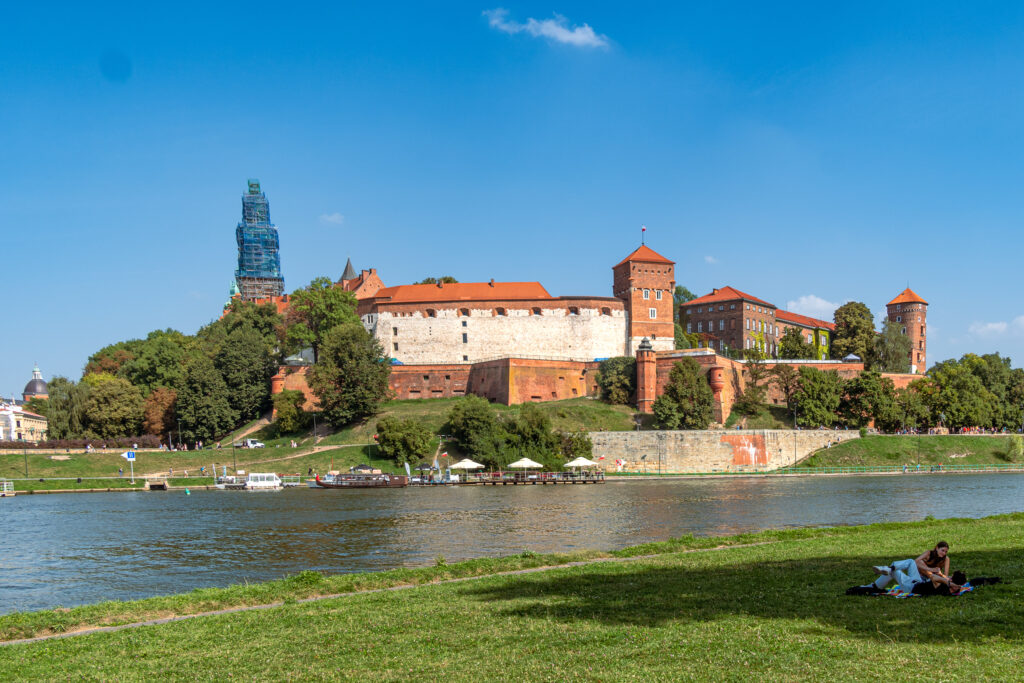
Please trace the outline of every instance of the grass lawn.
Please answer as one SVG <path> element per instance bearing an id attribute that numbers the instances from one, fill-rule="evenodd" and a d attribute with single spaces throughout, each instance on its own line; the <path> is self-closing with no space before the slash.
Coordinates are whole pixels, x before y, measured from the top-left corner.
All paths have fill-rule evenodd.
<path id="1" fill-rule="evenodd" d="M 307 572 L 272 584 L 203 590 L 175 597 L 0 617 L 0 633 L 9 638 L 50 626 L 56 631 L 84 624 L 280 600 L 285 604 L 272 609 L 208 617 L 164 625 L 0 648 L 0 670 L 7 679 L 179 679 L 240 677 L 249 679 L 468 680 L 907 680 L 931 671 L 943 680 L 1019 680 L 1024 658 L 1024 607 L 1020 556 L 1024 549 L 1024 513 L 979 520 L 943 520 L 840 528 L 778 531 L 717 539 L 688 538 L 611 553 L 635 561 L 595 563 L 558 569 L 298 603 L 299 598 L 356 589 L 409 584 L 563 561 L 568 557 L 520 556 L 423 569 L 329 577 Z M 950 542 L 952 566 L 974 575 L 1000 575 L 1006 582 L 957 598 L 899 599 L 844 596 L 844 588 L 873 579 L 869 566 L 915 555 L 942 538 Z M 706 552 L 684 551 L 721 544 L 730 547 Z"/>
<path id="2" fill-rule="evenodd" d="M 765 404 L 757 415 L 751 416 L 745 416 L 735 411 L 731 412 L 725 423 L 725 428 L 733 428 L 746 417 L 745 429 L 793 429 L 793 416 L 786 406 L 780 405 Z"/>
<path id="3" fill-rule="evenodd" d="M 915 464 L 919 463 L 925 466 L 941 464 L 945 466 L 956 465 L 1005 464 L 1012 462 L 1006 455 L 1010 442 L 1009 437 L 993 436 L 958 436 L 954 435 L 908 436 L 869 435 L 863 438 L 845 441 L 829 449 L 820 451 L 803 462 L 799 466 L 817 467 L 822 466 L 863 466 Z"/>

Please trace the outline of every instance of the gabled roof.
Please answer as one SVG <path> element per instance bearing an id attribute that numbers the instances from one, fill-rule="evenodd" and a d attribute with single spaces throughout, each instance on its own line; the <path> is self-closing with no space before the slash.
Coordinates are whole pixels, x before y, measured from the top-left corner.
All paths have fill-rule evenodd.
<path id="1" fill-rule="evenodd" d="M 402 285 L 384 288 L 369 298 L 379 303 L 415 303 L 469 301 L 547 300 L 553 298 L 539 282 L 485 282 L 481 283 L 447 283 L 442 285 L 432 284 Z"/>
<path id="2" fill-rule="evenodd" d="M 886 305 L 890 305 L 908 303 L 922 303 L 927 305 L 927 302 L 908 287 L 899 295 Z"/>
<path id="3" fill-rule="evenodd" d="M 834 332 L 835 328 L 834 323 L 779 309 L 776 313 L 776 320 L 783 323 L 788 323 L 810 328 L 823 328 Z"/>
<path id="4" fill-rule="evenodd" d="M 715 289 L 710 293 L 687 302 L 682 306 L 688 306 L 738 300 L 740 299 L 764 306 L 775 308 L 774 304 L 762 300 L 729 286 Z"/>
<path id="5" fill-rule="evenodd" d="M 674 264 L 675 262 L 664 257 L 654 251 L 645 245 L 641 245 L 629 255 L 617 264 L 615 268 L 631 261 L 636 261 L 650 263 L 655 263 Z"/>
<path id="6" fill-rule="evenodd" d="M 352 279 L 356 278 L 356 273 L 353 267 L 350 258 L 347 261 L 346 266 L 341 277 L 340 281 L 352 280 Z"/>

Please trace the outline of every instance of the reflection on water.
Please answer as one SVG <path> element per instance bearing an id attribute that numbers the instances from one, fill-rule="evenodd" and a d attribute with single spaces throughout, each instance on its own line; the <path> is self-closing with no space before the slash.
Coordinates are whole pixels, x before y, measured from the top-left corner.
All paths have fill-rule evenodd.
<path id="1" fill-rule="evenodd" d="M 182 592 L 198 587 L 275 579 L 307 568 L 334 573 L 430 565 L 442 554 L 448 561 L 529 551 L 552 552 L 580 549 L 610 549 L 687 534 L 710 535 L 789 527 L 837 525 L 941 517 L 976 517 L 1024 509 L 1024 475 L 956 475 L 827 478 L 739 478 L 612 482 L 600 486 L 472 487 L 336 491 L 298 489 L 276 492 L 148 492 L 20 496 L 0 502 L 0 613 Z"/>

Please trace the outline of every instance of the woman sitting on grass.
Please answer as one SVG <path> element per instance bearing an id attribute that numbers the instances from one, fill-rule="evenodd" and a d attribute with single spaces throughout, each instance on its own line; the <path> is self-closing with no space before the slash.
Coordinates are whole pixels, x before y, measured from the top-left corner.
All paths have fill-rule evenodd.
<path id="1" fill-rule="evenodd" d="M 892 580 L 896 581 L 902 591 L 909 593 L 915 592 L 914 587 L 929 580 L 936 591 L 943 585 L 948 592 L 957 592 L 961 589 L 960 585 L 952 581 L 948 573 L 950 564 L 948 554 L 949 544 L 941 540 L 933 549 L 922 554 L 917 558 L 898 561 L 889 566 L 874 566 L 873 570 L 881 576 L 873 583 L 880 591 Z"/>

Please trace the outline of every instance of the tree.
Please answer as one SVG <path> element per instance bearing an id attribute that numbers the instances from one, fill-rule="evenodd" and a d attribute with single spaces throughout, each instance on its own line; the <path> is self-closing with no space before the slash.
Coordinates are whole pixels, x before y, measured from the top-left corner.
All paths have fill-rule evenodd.
<path id="1" fill-rule="evenodd" d="M 769 376 L 770 372 L 764 364 L 760 352 L 748 349 L 746 362 L 744 366 L 745 384 L 744 388 L 734 402 L 734 409 L 738 412 L 745 415 L 755 415 L 763 411 L 765 400 L 765 390 L 764 385 Z"/>
<path id="2" fill-rule="evenodd" d="M 229 403 L 241 420 L 256 419 L 270 404 L 270 379 L 276 371 L 277 364 L 272 357 L 263 337 L 248 322 L 229 333 L 214 359 L 215 366 L 221 373 L 227 386 Z"/>
<path id="3" fill-rule="evenodd" d="M 836 423 L 838 410 L 844 391 L 844 381 L 835 371 L 822 371 L 812 367 L 800 367 L 800 385 L 793 397 L 794 406 L 797 412 L 797 424 L 806 427 L 830 426 Z"/>
<path id="4" fill-rule="evenodd" d="M 134 348 L 141 342 L 137 340 L 123 341 L 103 348 L 90 356 L 82 375 L 105 372 L 115 375 L 123 365 L 135 358 Z"/>
<path id="5" fill-rule="evenodd" d="M 834 320 L 836 327 L 832 340 L 831 351 L 833 358 L 842 358 L 852 353 L 867 362 L 874 343 L 875 331 L 874 323 L 871 312 L 865 304 L 858 302 L 849 302 L 836 309 L 834 316 Z"/>
<path id="6" fill-rule="evenodd" d="M 581 429 L 574 432 L 556 432 L 560 442 L 560 451 L 562 456 L 566 461 L 570 461 L 580 457 L 591 458 L 593 451 L 593 446 L 592 441 L 586 432 Z"/>
<path id="7" fill-rule="evenodd" d="M 193 339 L 175 330 L 169 329 L 151 331 L 145 340 L 137 341 L 134 346 L 134 357 L 119 368 L 117 375 L 127 380 L 147 394 L 158 386 L 169 387 L 176 387 L 181 379 L 183 366 L 190 351 L 197 352 Z"/>
<path id="8" fill-rule="evenodd" d="M 788 409 L 793 409 L 793 397 L 799 388 L 800 375 L 798 371 L 794 366 L 786 364 L 776 364 L 771 373 L 770 382 L 784 395 Z"/>
<path id="9" fill-rule="evenodd" d="M 85 432 L 90 438 L 113 438 L 140 434 L 143 412 L 143 398 L 138 388 L 121 378 L 111 378 L 110 380 L 101 382 L 92 388 L 85 403 Z"/>
<path id="10" fill-rule="evenodd" d="M 393 460 L 396 465 L 413 462 L 426 457 L 432 452 L 431 443 L 433 435 L 425 425 L 415 419 L 403 420 L 390 416 L 382 419 L 377 423 L 378 445 L 382 455 Z"/>
<path id="11" fill-rule="evenodd" d="M 295 390 L 285 390 L 273 396 L 273 403 L 275 415 L 275 423 L 278 433 L 283 434 L 295 433 L 307 427 L 311 421 L 312 414 L 304 411 L 306 398 L 302 391 Z"/>
<path id="12" fill-rule="evenodd" d="M 444 284 L 459 283 L 453 276 L 447 275 L 439 278 L 431 277 L 424 278 L 423 280 L 413 283 L 414 284 Z"/>
<path id="13" fill-rule="evenodd" d="M 561 456 L 560 439 L 552 430 L 550 418 L 534 403 L 522 404 L 516 416 L 506 420 L 504 425 L 507 436 L 507 448 L 504 454 L 503 465 L 522 458 L 529 458 L 542 463 L 545 467 L 553 469 L 560 468 L 564 461 Z"/>
<path id="14" fill-rule="evenodd" d="M 797 328 L 790 326 L 779 340 L 778 351 L 778 357 L 781 359 L 818 359 L 818 353 L 816 345 L 806 342 L 802 332 Z"/>
<path id="15" fill-rule="evenodd" d="M 169 433 L 175 427 L 175 411 L 177 396 L 177 392 L 173 389 L 165 387 L 157 387 L 145 399 L 143 410 L 143 433 L 161 436 Z"/>
<path id="16" fill-rule="evenodd" d="M 895 398 L 896 408 L 901 421 L 901 427 L 910 429 L 930 427 L 934 423 L 929 404 L 929 396 L 934 393 L 932 383 L 929 378 L 925 377 L 913 381 L 907 386 L 897 390 Z"/>
<path id="17" fill-rule="evenodd" d="M 473 458 L 485 465 L 498 466 L 506 464 L 500 460 L 504 451 L 507 435 L 493 408 L 486 399 L 476 396 L 466 396 L 453 406 L 447 417 L 447 431 L 453 438 L 462 452 L 470 454 Z"/>
<path id="18" fill-rule="evenodd" d="M 845 392 L 840 402 L 839 413 L 846 425 L 857 428 L 865 426 L 873 421 L 878 428 L 884 431 L 893 431 L 901 426 L 903 416 L 897 405 L 895 388 L 891 379 L 883 378 L 877 371 L 866 371 L 845 383 Z"/>
<path id="19" fill-rule="evenodd" d="M 226 383 L 209 358 L 203 354 L 190 359 L 186 364 L 177 397 L 176 408 L 177 418 L 181 424 L 180 437 L 188 443 L 196 440 L 211 441 L 230 430 L 237 423 L 237 413 L 231 408 Z"/>
<path id="20" fill-rule="evenodd" d="M 329 332 L 336 327 L 359 322 L 356 312 L 356 301 L 353 294 L 335 286 L 328 277 L 320 277 L 313 280 L 308 287 L 294 291 L 290 297 L 290 304 L 285 317 L 286 333 L 286 347 L 291 353 L 310 346 L 313 351 L 314 363 L 318 363 L 321 349 Z"/>
<path id="21" fill-rule="evenodd" d="M 24 403 L 23 408 L 29 412 L 46 417 L 49 405 L 48 399 L 37 396 L 33 396 Z"/>
<path id="22" fill-rule="evenodd" d="M 706 429 L 713 419 L 713 393 L 698 363 L 690 358 L 684 358 L 673 365 L 663 394 L 654 401 L 653 408 L 657 425 L 662 429 Z"/>
<path id="23" fill-rule="evenodd" d="M 391 367 L 379 342 L 356 321 L 339 325 L 327 332 L 323 339 L 319 362 L 309 371 L 308 378 L 310 387 L 319 400 L 321 410 L 329 422 L 336 427 L 347 425 L 354 421 L 374 414 L 381 403 L 388 399 L 390 394 L 388 383 Z"/>
<path id="24" fill-rule="evenodd" d="M 883 321 L 882 331 L 875 337 L 870 360 L 871 369 L 881 372 L 894 373 L 910 373 L 910 355 L 912 348 L 911 340 L 901 330 L 901 325 L 887 319 Z"/>
<path id="25" fill-rule="evenodd" d="M 601 362 L 598 369 L 597 383 L 601 391 L 601 398 L 605 401 L 613 404 L 632 405 L 636 390 L 636 357 L 621 356 L 607 359 Z"/>
<path id="26" fill-rule="evenodd" d="M 196 335 L 211 357 L 216 355 L 229 334 L 240 328 L 247 327 L 253 328 L 263 340 L 269 352 L 276 362 L 280 360 L 280 352 L 284 345 L 285 328 L 283 316 L 277 312 L 276 306 L 270 303 L 260 304 L 233 299 L 222 318 L 201 328 Z"/>
<path id="27" fill-rule="evenodd" d="M 932 401 L 933 414 L 938 414 L 947 426 L 954 429 L 961 427 L 986 427 L 993 426 L 994 410 L 998 404 L 998 398 L 986 388 L 978 376 L 974 374 L 967 363 L 946 361 L 928 372 L 938 390 Z"/>
<path id="28" fill-rule="evenodd" d="M 676 285 L 673 296 L 674 312 L 674 342 L 675 349 L 696 348 L 699 337 L 696 333 L 688 333 L 685 331 L 686 321 L 686 316 L 681 305 L 698 297 L 682 285 Z"/>
<path id="29" fill-rule="evenodd" d="M 52 440 L 75 438 L 83 436 L 85 431 L 85 407 L 91 388 L 87 383 L 76 383 L 62 376 L 56 376 L 48 384 L 48 414 L 47 437 Z"/>

